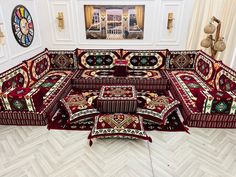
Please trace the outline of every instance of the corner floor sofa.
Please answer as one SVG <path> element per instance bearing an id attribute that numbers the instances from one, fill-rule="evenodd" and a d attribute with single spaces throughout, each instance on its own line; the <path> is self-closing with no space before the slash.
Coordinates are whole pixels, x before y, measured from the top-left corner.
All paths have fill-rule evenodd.
<path id="1" fill-rule="evenodd" d="M 158 50 L 137 50 L 115 49 L 117 50 L 93 49 L 57 50 L 50 50 L 46 49 L 43 52 L 0 74 L 0 124 L 5 125 L 47 125 L 51 120 L 53 116 L 59 108 L 59 101 L 73 89 L 78 90 L 98 90 L 104 85 L 134 85 L 137 90 L 150 90 L 155 91 L 162 90 L 170 90 L 175 99 L 180 101 L 180 110 L 183 116 L 185 124 L 192 127 L 236 128 L 236 72 L 225 65 L 221 61 L 217 61 L 202 51 L 198 50 L 169 51 L 168 49 Z"/>

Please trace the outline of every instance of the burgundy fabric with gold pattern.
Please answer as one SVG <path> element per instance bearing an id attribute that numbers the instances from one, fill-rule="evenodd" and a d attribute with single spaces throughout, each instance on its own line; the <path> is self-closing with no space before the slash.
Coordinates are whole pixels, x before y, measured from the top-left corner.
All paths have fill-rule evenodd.
<path id="1" fill-rule="evenodd" d="M 116 114 L 101 114 L 95 117 L 95 121 L 93 129 L 92 129 L 90 135 L 89 133 L 88 139 L 90 139 L 90 145 L 91 147 L 92 143 L 91 139 L 96 138 L 119 138 L 140 139 L 147 140 L 151 142 L 152 142 L 151 138 L 147 135 L 144 129 L 143 124 L 143 119 L 141 116 L 129 114 L 118 113 Z"/>

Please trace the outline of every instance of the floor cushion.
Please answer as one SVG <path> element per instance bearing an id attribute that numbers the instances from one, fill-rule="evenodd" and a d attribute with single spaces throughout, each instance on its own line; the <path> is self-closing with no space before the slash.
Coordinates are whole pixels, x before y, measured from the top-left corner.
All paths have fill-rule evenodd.
<path id="1" fill-rule="evenodd" d="M 129 114 L 118 113 L 116 114 L 101 114 L 95 117 L 94 127 L 92 129 L 88 137 L 90 141 L 90 147 L 92 144 L 92 139 L 95 138 L 120 138 L 139 139 L 147 140 L 151 142 L 152 142 L 151 138 L 146 134 L 143 125 L 143 120 L 142 116 L 135 115 Z"/>
<path id="2" fill-rule="evenodd" d="M 168 116 L 169 115 L 178 108 L 180 102 L 177 100 L 176 100 L 169 96 L 165 96 L 163 95 L 159 96 L 157 93 L 151 92 L 144 92 L 144 94 L 140 95 L 138 95 L 138 104 L 137 113 L 141 115 L 147 120 L 165 125 L 166 123 L 166 119 Z"/>
<path id="3" fill-rule="evenodd" d="M 81 121 L 92 115 L 95 115 L 99 113 L 96 108 L 95 101 L 98 96 L 98 92 L 88 91 L 77 93 L 76 92 L 72 90 L 68 95 L 60 100 L 61 104 L 61 108 L 65 115 L 69 118 L 68 120 L 68 124 L 74 124 L 72 123 L 79 120 Z"/>

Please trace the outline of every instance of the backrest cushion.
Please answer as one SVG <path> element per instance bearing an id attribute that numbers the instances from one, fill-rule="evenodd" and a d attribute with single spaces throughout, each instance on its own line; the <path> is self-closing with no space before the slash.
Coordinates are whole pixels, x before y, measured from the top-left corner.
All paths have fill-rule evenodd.
<path id="1" fill-rule="evenodd" d="M 28 87 L 29 83 L 29 78 L 28 71 L 27 67 L 25 63 L 22 63 L 8 70 L 3 73 L 0 74 L 0 93 L 2 93 L 9 89 L 9 88 L 14 87 Z"/>
<path id="2" fill-rule="evenodd" d="M 199 50 L 180 50 L 176 51 L 170 51 L 167 58 L 166 63 L 166 69 L 173 70 L 190 69 L 194 69 L 194 62 Z"/>
<path id="3" fill-rule="evenodd" d="M 122 59 L 123 59 L 127 60 L 129 69 L 151 69 L 149 70 L 158 69 L 162 69 L 165 67 L 165 63 L 168 50 L 166 49 L 162 50 L 123 50 L 122 55 Z"/>
<path id="4" fill-rule="evenodd" d="M 102 49 L 77 49 L 76 53 L 78 65 L 78 68 L 89 69 L 112 69 L 114 66 L 115 59 L 120 59 L 121 57 L 121 51 L 120 49 L 116 50 Z"/>
<path id="5" fill-rule="evenodd" d="M 216 62 L 216 60 L 215 60 L 208 55 L 202 51 L 199 51 L 199 52 L 196 58 L 194 65 L 194 69 L 197 74 L 205 81 L 208 83 L 212 82 L 213 77 L 214 79 L 215 74 L 215 70 L 214 66 Z"/>
<path id="6" fill-rule="evenodd" d="M 48 54 L 50 58 L 51 64 L 51 68 L 56 70 L 57 69 L 65 69 L 67 70 L 72 69 L 76 69 L 77 64 L 76 63 L 75 50 L 50 50 L 49 49 Z"/>
<path id="7" fill-rule="evenodd" d="M 48 51 L 49 50 L 45 49 L 46 50 L 37 55 L 29 59 L 24 61 L 25 64 L 26 62 L 29 71 L 30 81 L 30 85 L 31 85 L 37 81 L 45 75 L 50 69 L 51 68 L 50 59 L 48 55 Z"/>
<path id="8" fill-rule="evenodd" d="M 217 62 L 216 68 L 216 72 L 214 81 L 214 85 L 217 90 L 224 91 L 231 91 L 236 93 L 236 72 L 225 65 L 221 62 Z"/>

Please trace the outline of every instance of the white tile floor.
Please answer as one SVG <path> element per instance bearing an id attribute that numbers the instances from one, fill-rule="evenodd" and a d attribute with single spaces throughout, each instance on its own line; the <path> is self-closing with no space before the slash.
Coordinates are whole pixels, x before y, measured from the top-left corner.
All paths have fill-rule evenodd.
<path id="1" fill-rule="evenodd" d="M 190 128 L 190 134 L 183 132 L 174 133 L 154 131 L 147 133 L 152 137 L 153 143 L 149 143 L 141 140 L 118 140 L 114 139 L 104 140 L 94 140 L 93 146 L 89 148 L 87 137 L 89 131 L 70 131 L 52 130 L 48 131 L 45 127 L 32 127 L 0 126 L 0 176 L 13 177 L 32 177 L 36 176 L 43 177 L 104 177 L 194 177 L 236 177 L 236 129 L 204 129 Z"/>

